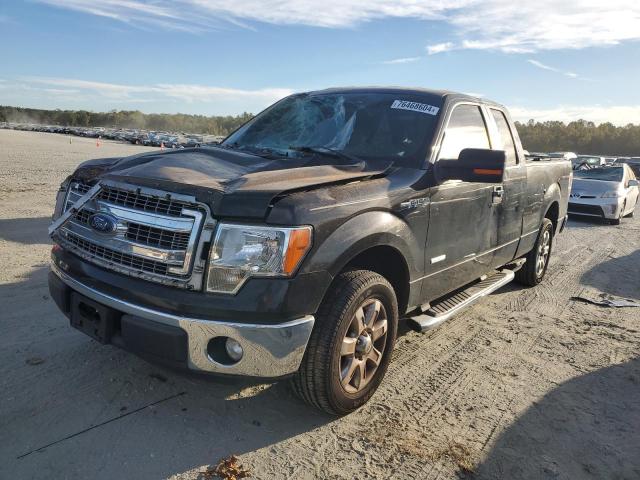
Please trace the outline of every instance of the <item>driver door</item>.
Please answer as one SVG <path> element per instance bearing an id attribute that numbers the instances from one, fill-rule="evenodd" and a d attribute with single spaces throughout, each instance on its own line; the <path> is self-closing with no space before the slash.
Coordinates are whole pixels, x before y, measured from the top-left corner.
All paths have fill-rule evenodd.
<path id="1" fill-rule="evenodd" d="M 493 206 L 501 201 L 501 184 L 470 182 L 458 180 L 447 180 L 433 188 L 430 205 L 430 215 L 425 257 L 425 275 L 423 285 L 423 298 L 431 300 L 462 286 L 487 273 L 492 268 L 494 253 L 492 249 L 497 245 L 498 221 L 498 210 Z M 438 160 L 457 160 L 460 152 L 467 148 L 491 149 L 491 145 L 487 127 L 482 110 L 478 104 L 463 103 L 455 106 L 451 112 L 441 144 Z"/>

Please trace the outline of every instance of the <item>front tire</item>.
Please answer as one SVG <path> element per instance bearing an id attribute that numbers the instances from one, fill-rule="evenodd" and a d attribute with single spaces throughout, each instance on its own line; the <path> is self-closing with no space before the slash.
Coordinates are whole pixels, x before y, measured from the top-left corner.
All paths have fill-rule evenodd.
<path id="1" fill-rule="evenodd" d="M 346 271 L 338 276 L 322 303 L 317 314 L 316 323 L 299 370 L 291 381 L 297 395 L 311 405 L 334 415 L 342 415 L 352 412 L 368 401 L 380 384 L 387 369 L 397 334 L 398 306 L 394 289 L 387 280 L 377 273 L 365 270 Z"/>
<path id="2" fill-rule="evenodd" d="M 534 247 L 526 256 L 526 261 L 522 268 L 515 272 L 515 280 L 523 285 L 531 287 L 538 285 L 543 279 L 547 270 L 553 242 L 553 224 L 548 218 L 544 218 Z"/>
<path id="3" fill-rule="evenodd" d="M 619 225 L 621 222 L 624 215 L 624 212 L 626 208 L 626 201 L 625 201 L 620 211 L 619 216 L 617 219 L 614 219 L 610 220 L 610 224 L 613 225 Z"/>

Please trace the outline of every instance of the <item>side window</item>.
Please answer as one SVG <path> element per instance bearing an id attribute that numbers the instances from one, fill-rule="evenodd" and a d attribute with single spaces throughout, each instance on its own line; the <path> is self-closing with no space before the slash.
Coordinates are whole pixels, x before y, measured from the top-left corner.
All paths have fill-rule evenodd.
<path id="1" fill-rule="evenodd" d="M 496 145 L 497 149 L 505 150 L 506 154 L 506 165 L 508 166 L 517 164 L 517 157 L 515 145 L 511 131 L 504 113 L 498 110 L 492 109 L 490 110 L 496 123 L 501 143 L 500 145 Z"/>
<path id="2" fill-rule="evenodd" d="M 456 107 L 452 113 L 445 131 L 444 138 L 441 147 L 439 157 L 441 159 L 454 160 L 458 159 L 460 152 L 466 148 L 475 148 L 490 149 L 490 144 L 485 123 L 480 110 L 478 106 L 464 104 Z"/>

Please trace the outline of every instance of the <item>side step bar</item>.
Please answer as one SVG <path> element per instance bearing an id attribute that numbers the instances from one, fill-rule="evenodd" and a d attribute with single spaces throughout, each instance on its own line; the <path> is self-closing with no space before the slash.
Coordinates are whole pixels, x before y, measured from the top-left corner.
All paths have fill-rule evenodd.
<path id="1" fill-rule="evenodd" d="M 434 304 L 424 313 L 420 315 L 408 318 L 409 324 L 412 328 L 420 332 L 424 332 L 437 326 L 492 292 L 511 282 L 514 278 L 514 274 L 513 270 L 503 269 L 494 272 L 483 278 L 478 282 L 473 284 L 467 288 L 451 295 L 444 297 Z"/>

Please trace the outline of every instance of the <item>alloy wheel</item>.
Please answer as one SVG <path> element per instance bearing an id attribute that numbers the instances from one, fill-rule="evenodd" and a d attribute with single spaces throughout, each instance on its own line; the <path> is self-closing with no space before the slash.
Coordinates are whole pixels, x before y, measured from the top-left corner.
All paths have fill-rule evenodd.
<path id="1" fill-rule="evenodd" d="M 356 393 L 362 390 L 374 377 L 383 358 L 387 341 L 388 319 L 386 310 L 381 301 L 375 298 L 369 298 L 362 303 L 353 316 L 341 345 L 339 374 L 342 387 L 348 393 Z"/>
<path id="2" fill-rule="evenodd" d="M 536 261 L 536 274 L 539 278 L 542 276 L 546 267 L 548 261 L 550 250 L 550 244 L 551 238 L 549 229 L 545 229 L 542 238 L 538 247 L 538 253 Z"/>

